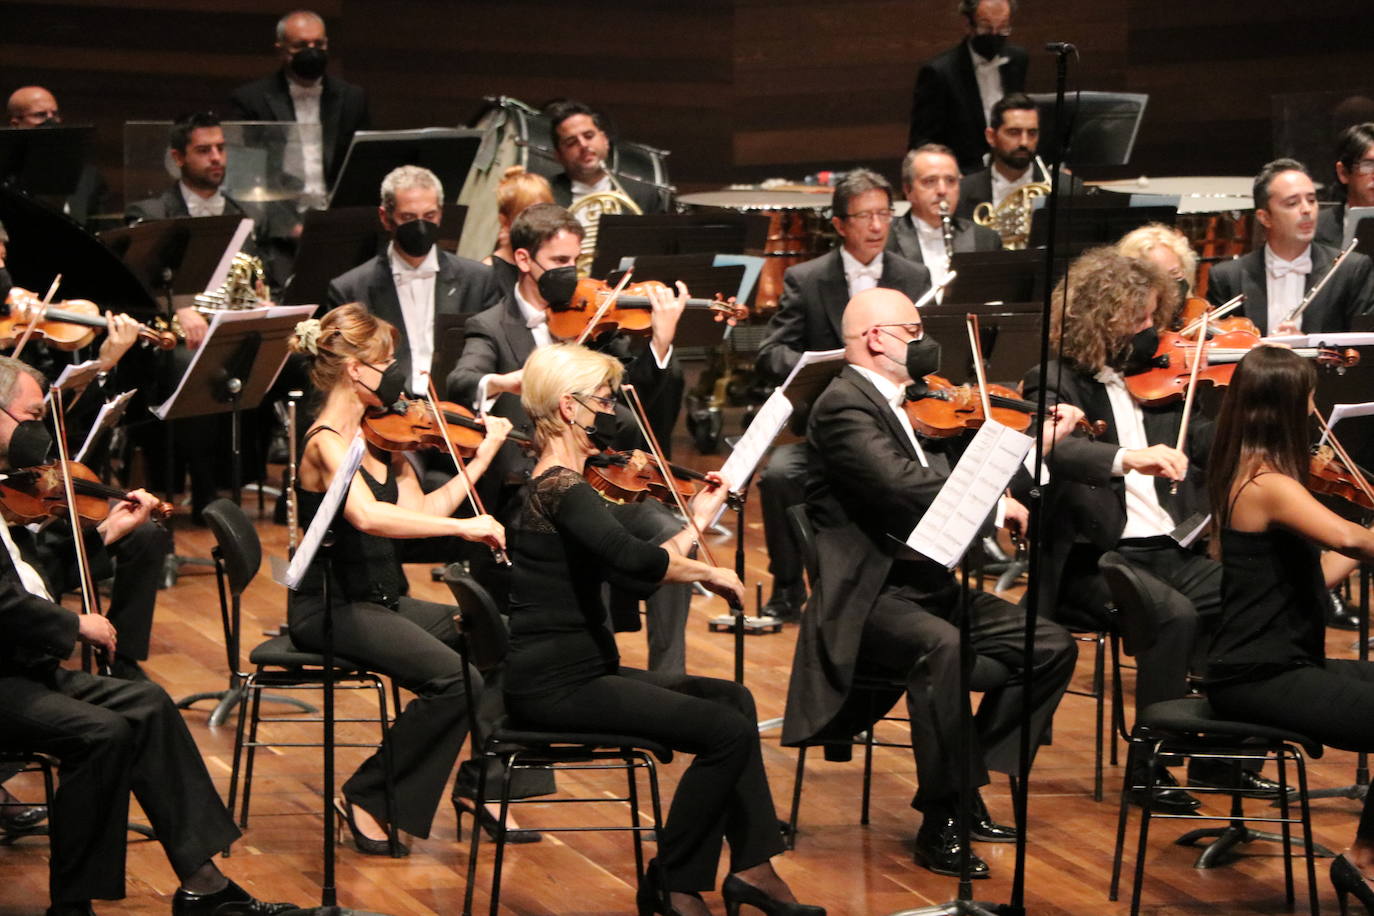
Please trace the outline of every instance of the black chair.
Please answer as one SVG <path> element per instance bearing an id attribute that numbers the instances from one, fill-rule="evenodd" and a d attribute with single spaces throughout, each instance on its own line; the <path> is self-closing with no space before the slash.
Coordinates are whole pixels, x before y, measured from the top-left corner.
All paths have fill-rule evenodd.
<path id="1" fill-rule="evenodd" d="M 1204 854 L 1215 860 L 1240 843 L 1260 839 L 1278 841 L 1283 845 L 1286 899 L 1291 907 L 1295 901 L 1292 864 L 1292 825 L 1301 825 L 1311 913 L 1319 912 L 1314 854 L 1333 855 L 1313 844 L 1304 754 L 1319 759 L 1323 746 L 1304 735 L 1282 729 L 1219 718 L 1202 696 L 1156 702 L 1139 711 L 1133 728 L 1124 736 L 1128 742 L 1127 767 L 1123 782 L 1109 899 L 1117 901 L 1131 791 L 1136 790 L 1144 795 L 1132 892 L 1131 915 L 1138 914 L 1149 828 L 1152 818 L 1227 821 L 1227 826 L 1192 831 L 1175 842 L 1188 846 L 1203 838 L 1215 838 Z M 1281 817 L 1253 817 L 1243 813 L 1243 793 L 1222 788 L 1190 788 L 1200 794 L 1230 794 L 1231 808 L 1227 815 L 1153 813 L 1153 797 L 1167 787 L 1133 784 L 1132 775 L 1137 770 L 1152 774 L 1164 759 L 1214 759 L 1229 762 L 1238 776 L 1242 762 L 1274 760 L 1277 765 Z M 1151 601 L 1140 575 L 1115 551 L 1105 553 L 1098 564 L 1118 609 L 1124 643 L 1137 657 L 1152 645 L 1159 624 L 1157 603 Z M 1300 816 L 1291 817 L 1287 763 L 1295 765 Z M 1282 835 L 1258 832 L 1246 826 L 1247 821 L 1280 824 Z"/>
<path id="2" fill-rule="evenodd" d="M 45 804 L 51 814 L 53 807 L 56 762 L 53 758 L 41 753 L 10 749 L 0 749 L 0 769 L 6 774 L 3 778 L 28 772 L 41 772 L 43 776 Z M 41 824 L 17 833 L 0 832 L 0 845 L 7 845 L 24 836 L 46 835 L 50 832 L 47 824 Z M 0 813 L 11 807 L 29 807 L 27 802 L 0 802 Z M 151 837 L 151 830 L 146 834 Z"/>
<path id="3" fill-rule="evenodd" d="M 864 764 L 860 819 L 861 825 L 869 825 L 870 813 L 873 748 L 880 747 L 911 749 L 910 739 L 905 742 L 879 740 L 875 734 L 881 722 L 909 722 L 905 716 L 890 714 L 893 706 L 906 691 L 906 677 L 857 672 L 853 676 L 853 693 L 869 704 L 866 719 L 873 723 L 861 736 L 817 740 L 799 747 L 792 801 L 786 835 L 788 849 L 795 847 L 808 748 L 814 746 L 842 749 L 838 757 L 846 759 L 847 749 L 853 746 L 864 746 Z M 813 593 L 819 581 L 819 560 L 814 531 L 804 505 L 796 505 L 788 508 L 788 521 L 802 557 L 810 589 Z M 977 655 L 971 674 L 971 686 L 974 691 L 985 692 L 1004 684 L 1011 676 L 1010 670 L 995 660 Z"/>
<path id="4" fill-rule="evenodd" d="M 644 834 L 662 835 L 662 810 L 654 757 L 665 764 L 672 760 L 672 750 L 641 737 L 608 734 L 566 733 L 522 730 L 503 720 L 488 735 L 479 735 L 476 697 L 470 668 L 491 671 L 503 664 L 508 648 L 506 626 L 491 596 L 456 563 L 445 569 L 444 579 L 459 606 L 454 618 L 460 632 L 460 652 L 465 660 L 465 685 L 474 759 L 481 760 L 475 805 L 487 798 L 487 763 L 500 760 L 503 772 L 490 904 L 491 916 L 498 913 L 505 842 L 505 827 L 510 805 L 523 803 L 564 804 L 629 803 L 630 826 L 537 827 L 542 832 L 630 831 L 633 837 L 637 877 L 646 881 L 643 847 Z M 527 800 L 510 798 L 513 772 L 524 769 L 624 770 L 627 781 L 627 795 Z M 484 831 L 476 824 L 472 828 L 463 915 L 471 916 L 479 846 Z M 652 825 L 642 825 L 637 778 L 639 769 L 646 772 L 652 808 Z"/>
<path id="5" fill-rule="evenodd" d="M 239 827 L 247 829 L 256 748 L 262 747 L 321 747 L 321 742 L 293 742 L 258 740 L 259 724 L 284 723 L 324 723 L 324 716 L 311 714 L 262 716 L 261 705 L 266 690 L 319 690 L 328 678 L 333 680 L 336 688 L 374 690 L 378 700 L 378 716 L 363 718 L 334 716 L 334 723 L 375 722 L 379 730 L 379 742 L 336 742 L 335 747 L 382 747 L 387 777 L 387 822 L 391 824 L 394 805 L 390 756 L 384 741 L 390 720 L 386 684 L 381 676 L 337 655 L 332 673 L 325 670 L 323 656 L 295 649 L 288 636 L 276 636 L 257 646 L 249 656 L 256 669 L 243 676 L 227 809 L 234 812 L 242 772 L 243 782 Z M 229 595 L 236 617 L 243 593 L 255 577 L 261 565 L 262 553 L 257 533 L 240 507 L 228 499 L 218 499 L 206 507 L 203 514 L 217 541 L 215 556 L 217 578 L 222 600 Z M 400 853 L 394 823 L 389 829 L 393 857 Z M 395 705 L 399 710 L 399 693 L 393 682 L 391 690 Z"/>

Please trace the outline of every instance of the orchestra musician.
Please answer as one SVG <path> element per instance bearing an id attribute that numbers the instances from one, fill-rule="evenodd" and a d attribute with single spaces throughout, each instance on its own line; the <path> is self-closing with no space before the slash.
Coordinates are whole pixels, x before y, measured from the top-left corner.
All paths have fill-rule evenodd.
<path id="1" fill-rule="evenodd" d="M 545 112 L 550 122 L 551 140 L 556 158 L 565 170 L 550 180 L 554 202 L 567 208 L 589 194 L 614 190 L 626 194 L 645 213 L 663 213 L 667 205 L 658 189 L 637 181 L 621 182 L 606 169 L 612 147 L 603 115 L 583 103 L 571 100 L 561 100 L 550 105 Z"/>
<path id="2" fill-rule="evenodd" d="M 1197 256 L 1188 240 L 1179 230 L 1161 223 L 1148 223 L 1129 232 L 1119 240 L 1116 247 L 1118 252 L 1127 257 L 1146 260 L 1152 263 L 1165 273 L 1176 285 L 1180 304 L 1190 296 L 1194 288 L 1197 263 Z"/>
<path id="3" fill-rule="evenodd" d="M 276 122 L 281 121 L 320 125 L 318 142 L 307 132 L 304 153 L 305 190 L 320 199 L 332 185 L 344 161 L 355 131 L 369 129 L 370 118 L 365 90 L 327 72 L 329 61 L 329 42 L 323 18 L 310 10 L 297 10 L 284 15 L 276 25 L 275 49 L 281 66 L 276 73 L 236 88 L 230 98 L 230 109 L 235 120 Z"/>
<path id="4" fill-rule="evenodd" d="M 1046 541 L 1038 596 L 1041 612 L 1072 630 L 1102 630 L 1112 626 L 1107 610 L 1111 598 L 1096 565 L 1103 552 L 1115 550 L 1138 571 L 1163 619 L 1154 647 L 1141 655 L 1135 693 L 1136 709 L 1189 694 L 1188 675 L 1219 619 L 1221 571 L 1199 543 L 1187 547 L 1174 537 L 1177 528 L 1199 521 L 1206 505 L 1203 476 L 1212 439 L 1212 423 L 1194 412 L 1182 452 L 1177 447 L 1184 411 L 1182 402 L 1146 407 L 1134 401 L 1123 380 L 1153 359 L 1159 335 L 1176 310 L 1177 286 L 1152 260 L 1128 257 L 1109 247 L 1086 252 L 1070 266 L 1067 292 L 1062 282 L 1053 295 L 1067 306 L 1055 309 L 1049 335 L 1063 358 L 1030 370 L 1023 382 L 1024 398 L 1035 401 L 1047 385 L 1050 403 L 1074 405 L 1092 419 L 1107 421 L 1107 431 L 1093 439 L 1076 435 L 1061 440 L 1046 454 L 1050 480 L 1044 499 Z M 1177 787 L 1154 795 L 1154 809 L 1186 814 L 1200 806 L 1196 798 Z M 1219 773 L 1199 760 L 1190 768 L 1189 781 L 1203 786 L 1230 782 L 1223 764 Z M 1249 769 L 1241 774 L 1242 788 L 1252 795 L 1272 797 L 1278 786 Z M 1154 774 L 1134 774 L 1134 784 L 1177 785 L 1163 766 Z M 1131 801 L 1142 804 L 1146 790 L 1133 790 Z"/>
<path id="5" fill-rule="evenodd" d="M 1280 347 L 1257 347 L 1242 359 L 1227 389 L 1217 421 L 1216 443 L 1207 476 L 1207 490 L 1220 543 L 1222 610 L 1209 654 L 1204 689 L 1210 703 L 1220 717 L 1294 731 L 1337 749 L 1364 752 L 1374 750 L 1374 663 L 1326 657 L 1322 610 L 1327 591 L 1346 579 L 1361 562 L 1374 562 L 1374 533 L 1333 513 L 1309 493 L 1309 418 L 1316 379 L 1311 363 Z M 1367 876 L 1374 874 L 1374 795 L 1367 794 L 1351 846 L 1331 864 L 1330 877 L 1345 915 L 1352 892 L 1363 912 L 1374 913 L 1374 891 Z"/>
<path id="6" fill-rule="evenodd" d="M 437 490 L 425 493 L 403 452 L 386 453 L 370 445 L 334 526 L 335 544 L 330 564 L 334 644 L 338 654 L 391 677 L 415 695 L 386 734 L 394 775 L 394 826 L 414 836 L 426 837 L 469 726 L 453 606 L 411 598 L 396 546 L 397 539 L 454 537 L 504 548 L 504 528 L 490 516 L 452 517 L 467 498 L 466 480 L 458 474 Z M 302 527 L 308 527 L 361 425 L 365 410 L 391 405 L 402 394 L 406 380 L 396 353 L 398 331 L 357 304 L 345 304 L 324 317 L 299 323 L 291 347 L 308 359 L 312 384 L 324 401 L 303 440 L 297 488 Z M 336 804 L 360 853 L 388 855 L 385 762 L 380 750 L 366 760 L 344 784 Z M 312 652 L 323 650 L 325 560 L 318 556 L 287 604 L 292 643 Z M 491 418 L 485 439 L 468 465 L 470 478 L 480 478 L 511 426 L 505 420 Z M 471 810 L 490 831 L 490 814 L 464 800 L 455 789 L 454 808 Z"/>
<path id="7" fill-rule="evenodd" d="M 1334 206 L 1323 206 L 1319 212 L 1314 243 L 1337 248 L 1343 247 L 1345 218 L 1347 207 L 1374 207 L 1374 123 L 1366 122 L 1352 125 L 1343 131 L 1337 140 L 1335 174 L 1337 181 L 1333 188 L 1339 196 Z"/>
<path id="8" fill-rule="evenodd" d="M 405 381 L 404 391 L 419 395 L 428 389 L 427 375 L 435 366 L 437 323 L 441 316 L 475 313 L 499 303 L 502 292 L 491 268 L 441 250 L 436 245 L 442 213 L 443 187 L 437 176 L 426 168 L 406 165 L 392 170 L 382 182 L 379 221 L 392 238 L 385 252 L 331 280 L 326 296 L 329 308 L 355 301 L 396 328 L 400 334 L 396 357 Z"/>
<path id="9" fill-rule="evenodd" d="M 1340 251 L 1314 242 L 1318 209 L 1315 187 L 1303 163 L 1283 157 L 1266 164 L 1256 176 L 1253 189 L 1255 216 L 1267 233 L 1266 244 L 1240 258 L 1215 264 L 1210 273 L 1207 299 L 1217 306 L 1244 292 L 1246 299 L 1236 313 L 1251 319 L 1263 335 L 1349 331 L 1353 317 L 1374 308 L 1374 265 L 1367 256 L 1354 251 L 1294 324 L 1287 317 L 1329 269 Z"/>
<path id="10" fill-rule="evenodd" d="M 1037 160 L 1040 132 L 1039 108 L 1027 94 L 1010 92 L 991 106 L 985 137 L 990 153 L 990 164 L 966 172 L 960 184 L 959 216 L 970 218 L 981 203 L 989 203 L 995 210 L 1014 190 L 1034 182 L 1049 183 L 1051 177 Z M 1061 186 L 1063 194 L 1081 194 L 1084 188 L 1079 180 L 1066 172 L 1061 172 Z"/>
<path id="11" fill-rule="evenodd" d="M 844 306 L 855 294 L 875 286 L 898 290 L 914 301 L 931 287 L 929 269 L 888 250 L 893 217 L 891 184 L 880 175 L 864 168 L 849 171 L 834 187 L 831 223 L 842 240 L 839 249 L 787 269 L 778 310 L 770 317 L 767 334 L 759 350 L 757 365 L 765 377 L 775 382 L 783 382 L 805 351 L 833 350 L 844 346 L 839 333 Z M 775 448 L 758 481 L 773 586 L 765 613 L 782 620 L 798 620 L 805 599 L 801 560 L 787 521 L 787 508 L 805 501 L 806 449 L 799 443 L 786 443 Z M 797 416 L 794 423 L 800 425 L 805 419 Z"/>
<path id="12" fill-rule="evenodd" d="M 18 88 L 10 95 L 7 104 L 9 126 L 24 129 L 61 125 L 63 118 L 56 98 L 47 88 L 39 86 L 26 86 Z M 79 223 L 88 224 L 93 218 L 105 213 L 105 203 L 110 191 L 99 171 L 87 161 L 82 166 L 74 191 L 61 203 L 61 210 Z"/>
<path id="13" fill-rule="evenodd" d="M 938 144 L 926 144 L 907 153 L 901 166 L 903 193 L 912 206 L 907 214 L 893 220 L 886 250 L 896 252 L 914 263 L 921 264 L 930 272 L 932 282 L 938 284 L 946 277 L 952 252 L 1002 250 L 1001 237 L 992 229 L 974 224 L 971 220 L 958 216 L 960 175 L 956 159 L 949 148 Z M 941 203 L 950 221 L 950 244 L 946 245 Z"/>
<path id="14" fill-rule="evenodd" d="M 973 758 L 963 762 L 957 750 L 962 697 L 958 692 L 960 587 L 944 565 L 905 553 L 905 541 L 946 481 L 958 456 L 947 454 L 959 439 L 918 439 L 901 407 L 906 384 L 937 369 L 938 344 L 924 334 L 920 313 L 907 296 L 897 290 L 871 289 L 853 296 L 844 311 L 842 328 L 846 365 L 811 408 L 807 436 L 816 469 L 806 496 L 821 569 L 797 641 L 785 715 L 783 745 L 794 746 L 824 739 L 849 740 L 885 711 L 855 701 L 854 675 L 857 670 L 904 677 L 919 788 L 911 805 L 924 814 L 915 842 L 915 862 L 938 874 L 959 875 L 958 807 L 961 766 L 972 772 L 972 838 L 992 842 L 1014 842 L 1017 830 L 994 822 L 976 789 L 988 782 L 987 770 L 1014 773 L 1019 767 L 1020 715 L 1025 690 L 1024 649 L 1025 611 L 985 591 L 969 595 L 971 650 L 1008 668 L 1009 680 L 984 694 L 974 719 Z M 1039 744 L 1071 676 L 1078 650 L 1068 631 L 1044 617 L 1036 623 L 1031 694 L 1031 747 Z M 1062 436 L 1082 414 L 1067 408 L 1042 427 L 1045 437 Z M 1001 504 L 1010 524 L 1024 525 L 1025 509 L 1008 497 Z M 972 877 L 988 877 L 988 864 L 970 850 Z"/>
<path id="15" fill-rule="evenodd" d="M 519 214 L 511 226 L 510 241 L 521 278 L 503 302 L 472 317 L 466 325 L 463 352 L 447 381 L 448 397 L 481 413 L 505 415 L 523 429 L 529 421 L 517 398 L 523 391 L 523 367 L 531 354 L 554 342 L 547 323 L 547 310 L 568 303 L 577 286 L 576 263 L 584 231 L 580 223 L 557 204 L 534 204 Z M 652 304 L 652 329 L 649 344 L 637 353 L 624 334 L 598 340 L 596 344 L 627 365 L 626 377 L 638 390 L 654 425 L 654 410 L 663 390 L 681 379 L 671 346 L 687 296 L 680 283 L 678 295 L 650 286 L 648 294 Z M 645 600 L 650 670 L 678 673 L 685 671 L 685 626 L 690 607 L 690 588 L 673 584 L 657 590 Z M 488 489 L 487 503 L 508 523 L 517 491 L 529 475 L 533 460 L 512 444 L 504 448 L 492 475 L 499 490 Z M 659 502 L 648 500 L 618 508 L 621 522 L 649 541 L 665 531 L 676 531 L 677 521 Z M 617 589 L 612 594 L 612 616 L 618 629 L 639 629 L 637 598 Z M 622 411 L 614 446 L 631 448 L 643 445 L 631 418 Z M 500 569 L 484 567 L 479 560 L 472 569 L 500 601 L 506 594 Z"/>
<path id="16" fill-rule="evenodd" d="M 554 203 L 549 181 L 542 175 L 526 171 L 524 167 L 516 165 L 507 168 L 496 190 L 497 202 L 498 236 L 495 250 L 483 262 L 492 268 L 496 275 L 498 285 L 504 295 L 508 295 L 520 278 L 520 272 L 514 261 L 514 256 L 510 241 L 510 228 L 516 217 L 528 207 L 536 203 Z"/>
<path id="17" fill-rule="evenodd" d="M 71 612 L 53 601 L 42 577 L 5 529 L 0 528 L 0 664 L 0 746 L 50 754 L 59 760 L 59 780 L 51 813 L 50 916 L 90 916 L 92 899 L 121 899 L 125 894 L 125 850 L 130 790 L 135 794 L 180 882 L 172 902 L 173 916 L 194 916 L 236 913 L 266 916 L 295 909 L 291 904 L 259 902 L 220 872 L 212 859 L 241 835 L 223 804 L 180 713 L 163 690 L 152 683 L 95 676 L 59 665 L 80 642 L 114 657 L 120 650 L 118 629 L 104 616 Z M 25 363 L 0 357 L 0 452 L 7 456 L 20 421 L 36 421 L 44 412 L 45 379 Z M 99 531 L 99 540 L 112 543 L 147 521 L 154 497 L 135 490 L 136 505 L 119 500 Z"/>
<path id="18" fill-rule="evenodd" d="M 697 583 L 738 603 L 744 587 L 733 571 L 694 559 L 696 533 L 681 523 L 661 541 L 645 541 L 622 526 L 604 498 L 581 476 L 585 462 L 601 451 L 615 422 L 614 401 L 624 370 L 618 359 L 574 345 L 554 344 L 537 349 L 524 365 L 520 399 L 533 425 L 538 457 L 511 530 L 512 588 L 509 602 L 511 646 L 507 660 L 506 703 L 513 720 L 528 728 L 639 736 L 694 756 L 680 780 L 658 840 L 659 852 L 639 890 L 639 912 L 695 916 L 710 913 L 699 893 L 714 888 L 722 838 L 730 845 L 730 866 L 721 890 L 728 912 L 735 914 L 741 902 L 772 914 L 823 916 L 823 908 L 798 904 L 770 861 L 784 850 L 762 759 L 754 701 L 747 688 L 725 680 L 634 669 L 621 665 L 615 644 L 604 625 L 607 613 L 601 599 L 603 585 L 611 581 L 646 592 L 662 583 Z M 723 483 L 700 492 L 690 506 L 698 531 L 722 506 L 727 487 Z"/>
<path id="19" fill-rule="evenodd" d="M 991 122 L 992 105 L 1005 95 L 1024 91 L 1029 58 L 1025 49 L 1007 44 L 1018 0 L 959 0 L 958 11 L 966 23 L 967 36 L 955 47 L 930 60 L 920 68 L 914 88 L 907 148 L 912 150 L 926 143 L 940 143 L 953 149 L 961 171 L 968 174 L 982 168 L 989 144 L 984 131 Z"/>

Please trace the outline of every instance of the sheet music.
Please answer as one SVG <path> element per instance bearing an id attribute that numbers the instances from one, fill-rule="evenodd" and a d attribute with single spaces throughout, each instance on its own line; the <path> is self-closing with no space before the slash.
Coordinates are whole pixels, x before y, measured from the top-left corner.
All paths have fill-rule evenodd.
<path id="1" fill-rule="evenodd" d="M 354 476 L 362 461 L 365 445 L 362 436 L 358 432 L 346 453 L 344 459 L 326 491 L 321 504 L 283 576 L 279 577 L 274 567 L 274 578 L 291 590 L 296 590 L 342 505 Z"/>
<path id="2" fill-rule="evenodd" d="M 1033 438 L 989 419 L 978 431 L 935 499 L 906 541 L 907 546 L 918 553 L 951 569 L 957 564 L 994 510 L 999 499 L 1034 442 Z"/>
<path id="3" fill-rule="evenodd" d="M 1334 347 L 1352 347 L 1374 345 L 1374 332 L 1332 332 L 1307 334 L 1274 336 L 1262 338 L 1265 343 L 1280 343 L 1296 348 L 1317 347 L 1321 346 Z"/>
<path id="4" fill-rule="evenodd" d="M 1374 402 L 1367 402 L 1358 404 L 1334 404 L 1327 418 L 1328 427 L 1333 429 L 1342 418 L 1357 418 L 1374 414 Z M 1328 438 L 1326 432 L 1324 431 L 1319 444 L 1325 444 Z"/>
<path id="5" fill-rule="evenodd" d="M 311 317 L 317 309 L 317 305 L 296 305 L 294 306 L 277 306 L 215 311 L 211 317 L 206 336 L 201 345 L 195 352 L 190 363 L 178 382 L 176 389 L 170 397 L 151 411 L 160 419 L 165 419 L 166 415 L 178 398 L 187 379 L 193 377 L 194 369 L 209 345 L 216 330 L 224 324 L 242 321 L 283 316 L 297 316 L 299 321 Z"/>
<path id="6" fill-rule="evenodd" d="M 139 389 L 131 389 L 102 404 L 86 438 L 75 457 L 76 462 L 84 462 L 89 451 L 102 433 L 116 426 L 122 417 L 128 403 Z"/>
<path id="7" fill-rule="evenodd" d="M 67 365 L 50 387 L 59 389 L 65 392 L 84 388 L 97 377 L 101 370 L 100 360 L 97 358 L 78 364 Z"/>
<path id="8" fill-rule="evenodd" d="M 225 282 L 232 265 L 234 257 L 242 250 L 245 243 L 254 226 L 254 221 L 250 218 L 244 218 L 240 222 L 216 269 L 212 275 L 206 287 L 206 291 L 218 290 Z"/>

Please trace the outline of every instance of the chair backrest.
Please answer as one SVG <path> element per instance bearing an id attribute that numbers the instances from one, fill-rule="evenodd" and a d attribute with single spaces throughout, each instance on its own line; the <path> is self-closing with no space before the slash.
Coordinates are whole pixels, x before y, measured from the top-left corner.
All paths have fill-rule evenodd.
<path id="1" fill-rule="evenodd" d="M 809 584 L 813 590 L 817 587 L 819 575 L 819 562 L 814 531 L 804 504 L 798 504 L 787 508 L 788 522 L 803 560 Z"/>
<path id="2" fill-rule="evenodd" d="M 220 498 L 210 503 L 203 511 L 203 516 L 216 540 L 225 570 L 230 593 L 238 598 L 256 575 L 261 566 L 262 556 L 260 540 L 250 521 L 240 507 L 229 499 Z"/>
<path id="3" fill-rule="evenodd" d="M 1118 625 L 1124 650 L 1137 658 L 1154 645 L 1163 624 L 1163 610 L 1157 601 L 1152 599 L 1139 571 L 1134 568 L 1117 551 L 1108 551 L 1099 558 L 1099 570 L 1110 592 L 1116 611 Z"/>
<path id="4" fill-rule="evenodd" d="M 461 564 L 452 563 L 444 568 L 443 578 L 458 606 L 454 622 L 466 639 L 468 661 L 481 671 L 491 671 L 502 663 L 508 651 L 508 638 L 506 626 L 493 599 L 488 592 L 467 573 Z"/>

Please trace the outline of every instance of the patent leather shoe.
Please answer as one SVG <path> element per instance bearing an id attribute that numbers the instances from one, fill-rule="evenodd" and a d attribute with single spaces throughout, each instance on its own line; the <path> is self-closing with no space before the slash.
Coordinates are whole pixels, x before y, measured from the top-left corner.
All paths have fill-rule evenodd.
<path id="1" fill-rule="evenodd" d="M 1341 916 L 1349 916 L 1349 895 L 1354 895 L 1366 914 L 1374 913 L 1374 891 L 1360 870 L 1343 854 L 1333 860 L 1330 870 L 1330 879 L 1336 894 Z"/>
<path id="2" fill-rule="evenodd" d="M 763 616 L 770 616 L 785 622 L 794 622 L 800 620 L 802 609 L 806 600 L 806 592 L 804 586 L 797 585 L 779 588 L 775 588 L 763 610 Z"/>
<path id="3" fill-rule="evenodd" d="M 1223 763 L 1221 766 L 1205 766 L 1200 762 L 1190 767 L 1188 774 L 1188 784 L 1191 786 L 1232 790 L 1239 789 L 1242 797 L 1261 799 L 1273 799 L 1278 798 L 1280 787 L 1278 782 L 1265 777 L 1258 771 L 1247 768 L 1240 768 L 1238 779 L 1234 774 L 1232 767 Z M 1295 790 L 1291 785 L 1288 790 L 1291 794 Z"/>
<path id="4" fill-rule="evenodd" d="M 360 831 L 355 822 L 352 803 L 345 799 L 336 799 L 334 805 L 338 818 L 338 829 L 341 835 L 343 827 L 347 826 L 357 851 L 366 855 L 383 856 L 391 856 L 397 858 L 408 856 L 410 851 L 406 845 L 397 840 L 394 852 L 389 839 L 375 839 L 367 836 Z"/>
<path id="5" fill-rule="evenodd" d="M 738 916 L 741 905 L 746 905 L 770 916 L 826 916 L 826 910 L 822 907 L 782 901 L 772 897 L 760 888 L 747 882 L 732 873 L 725 878 L 721 888 L 722 899 L 725 905 L 727 916 Z"/>
<path id="6" fill-rule="evenodd" d="M 1128 795 L 1128 801 L 1143 808 L 1149 798 L 1152 813 L 1169 814 L 1189 814 L 1201 807 L 1201 802 L 1178 786 L 1177 782 L 1167 768 L 1160 767 L 1155 770 L 1154 783 L 1157 788 L 1153 793 L 1148 789 L 1131 789 Z"/>
<path id="7" fill-rule="evenodd" d="M 970 833 L 973 840 L 985 842 L 1015 842 L 1019 836 L 1015 827 L 999 824 L 993 820 L 980 794 L 975 791 L 971 810 Z"/>
<path id="8" fill-rule="evenodd" d="M 914 847 L 914 862 L 936 874 L 959 877 L 960 873 L 961 846 L 959 842 L 958 819 L 956 815 L 936 815 L 928 813 L 916 835 Z M 970 877 L 974 879 L 989 878 L 989 865 L 970 849 L 968 854 Z"/>
<path id="9" fill-rule="evenodd" d="M 1338 591 L 1332 590 L 1329 594 L 1329 601 L 1326 611 L 1326 625 L 1332 628 L 1350 631 L 1357 631 L 1360 625 L 1359 616 L 1345 604 Z"/>
<path id="10" fill-rule="evenodd" d="M 172 916 L 273 916 L 299 911 L 292 903 L 272 903 L 256 899 L 232 881 L 228 881 L 225 887 L 217 892 L 209 894 L 196 894 L 184 889 L 178 889 L 173 897 Z"/>
<path id="11" fill-rule="evenodd" d="M 465 813 L 472 815 L 489 839 L 495 841 L 503 830 L 497 818 L 490 813 L 485 805 L 479 805 L 460 797 L 453 797 L 452 801 L 457 822 L 457 839 L 462 841 L 462 820 Z M 521 844 L 539 842 L 543 837 L 538 831 L 518 828 L 505 830 L 505 842 L 511 844 Z"/>
<path id="12" fill-rule="evenodd" d="M 638 916 L 682 916 L 678 910 L 671 905 L 669 893 L 664 886 L 663 874 L 656 859 L 649 861 L 645 873 L 641 876 L 636 895 L 636 904 Z M 691 894 L 699 899 L 700 894 Z"/>
<path id="13" fill-rule="evenodd" d="M 0 832 L 19 835 L 30 832 L 40 825 L 48 816 L 48 809 L 44 804 L 34 806 L 0 808 Z"/>

